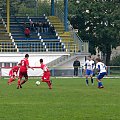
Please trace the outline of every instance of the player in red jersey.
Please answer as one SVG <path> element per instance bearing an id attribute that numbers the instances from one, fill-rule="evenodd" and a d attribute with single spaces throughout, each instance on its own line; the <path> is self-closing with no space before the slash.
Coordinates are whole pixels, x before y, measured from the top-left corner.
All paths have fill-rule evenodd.
<path id="1" fill-rule="evenodd" d="M 47 66 L 45 65 L 47 64 L 43 64 L 43 59 L 40 59 L 40 67 L 43 71 L 43 75 L 41 79 L 43 81 L 41 82 L 46 82 L 48 85 L 49 89 L 52 89 L 52 82 L 50 80 L 50 72 Z"/>
<path id="2" fill-rule="evenodd" d="M 30 68 L 34 70 L 33 68 L 29 66 L 29 59 L 28 61 L 29 56 L 30 55 L 26 54 L 24 59 L 22 59 L 20 63 L 21 63 L 21 64 L 19 72 L 19 76 L 17 89 L 22 88 L 22 84 L 24 84 L 27 80 L 28 82 L 28 73 L 27 72 L 28 68 Z M 21 81 L 23 76 L 24 78 L 25 76 L 25 80 Z"/>
<path id="3" fill-rule="evenodd" d="M 10 77 L 8 81 L 8 85 L 10 85 L 14 80 L 15 82 L 16 77 L 18 77 L 18 75 L 17 74 L 19 69 L 21 65 L 21 63 L 17 64 L 19 65 L 13 67 L 9 72 L 9 75 Z"/>

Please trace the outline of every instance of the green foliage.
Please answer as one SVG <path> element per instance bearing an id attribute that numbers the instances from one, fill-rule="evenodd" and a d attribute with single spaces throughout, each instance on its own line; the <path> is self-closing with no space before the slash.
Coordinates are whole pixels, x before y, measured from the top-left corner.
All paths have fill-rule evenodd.
<path id="1" fill-rule="evenodd" d="M 16 0 L 10 0 L 10 12 L 12 16 L 25 16 L 27 14 L 30 16 L 37 16 L 35 15 L 39 16 L 44 14 L 49 15 L 50 15 L 50 4 L 48 2 L 39 0 L 38 1 L 34 0 L 20 0 L 14 1 Z M 3 9 L 6 11 L 6 1 L 5 1 Z"/>
<path id="2" fill-rule="evenodd" d="M 40 86 L 36 86 L 35 83 L 36 79 L 32 80 L 31 78 L 27 83 L 24 84 L 22 89 L 16 89 L 17 80 L 12 85 L 8 86 L 7 83 L 6 79 L 4 79 L 0 80 L 0 120 L 119 120 L 120 116 L 120 96 L 119 92 L 120 92 L 119 86 L 120 82 L 120 79 L 103 79 L 103 83 L 105 87 L 104 89 L 98 89 L 97 86 L 97 82 L 95 82 L 95 86 L 89 85 L 91 86 L 86 86 L 85 81 L 85 79 L 75 78 L 56 78 L 58 79 L 53 79 L 53 88 L 54 89 L 50 90 L 47 88 L 47 84 L 43 83 L 42 82 Z"/>
<path id="3" fill-rule="evenodd" d="M 99 50 L 103 52 L 103 55 L 106 55 L 106 63 L 109 64 L 110 57 L 111 53 L 111 48 L 116 48 L 116 46 L 120 45 L 120 6 L 119 0 L 104 0 L 106 1 L 100 0 L 80 0 L 80 3 L 78 4 L 73 0 L 70 1 L 69 4 L 70 14 L 69 19 L 73 25 L 79 29 L 79 33 L 80 37 L 84 40 L 89 40 L 90 46 L 90 51 L 93 55 L 95 52 L 95 47 L 98 47 Z"/>

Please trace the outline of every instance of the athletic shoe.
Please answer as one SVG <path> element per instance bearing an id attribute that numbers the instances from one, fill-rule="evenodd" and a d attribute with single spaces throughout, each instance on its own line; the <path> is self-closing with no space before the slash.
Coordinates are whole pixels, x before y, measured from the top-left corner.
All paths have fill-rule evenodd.
<path id="1" fill-rule="evenodd" d="M 22 88 L 21 84 L 20 87 L 21 88 Z"/>
<path id="2" fill-rule="evenodd" d="M 10 81 L 9 83 L 8 81 L 8 85 L 11 85 Z"/>
<path id="3" fill-rule="evenodd" d="M 19 89 L 19 85 L 18 84 L 17 89 Z"/>
<path id="4" fill-rule="evenodd" d="M 97 87 L 100 89 L 105 88 L 103 86 L 99 86 L 101 87 Z"/>
<path id="5" fill-rule="evenodd" d="M 52 87 L 49 87 L 49 89 L 52 89 Z"/>

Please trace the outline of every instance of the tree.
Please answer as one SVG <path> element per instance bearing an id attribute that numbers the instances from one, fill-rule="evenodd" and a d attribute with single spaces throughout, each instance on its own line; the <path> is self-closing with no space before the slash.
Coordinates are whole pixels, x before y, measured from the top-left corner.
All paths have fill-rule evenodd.
<path id="1" fill-rule="evenodd" d="M 90 52 L 93 54 L 95 54 L 95 49 L 97 46 L 99 50 L 102 51 L 103 55 L 105 59 L 105 61 L 109 66 L 111 52 L 112 48 L 116 48 L 119 44 L 120 46 L 120 14 L 119 16 L 120 10 L 120 5 L 119 0 L 80 0 L 80 3 L 78 4 L 75 3 L 74 0 L 71 0 L 71 2 L 69 2 L 69 9 L 70 13 L 69 18 L 74 27 L 75 25 L 79 29 L 79 33 L 80 37 L 84 40 L 89 40 L 90 46 Z M 78 22 L 78 21 L 82 21 L 83 22 Z M 74 16 L 72 15 L 73 13 L 74 15 Z M 73 19 L 74 17 L 74 21 Z M 74 8 L 76 9 L 73 9 Z"/>

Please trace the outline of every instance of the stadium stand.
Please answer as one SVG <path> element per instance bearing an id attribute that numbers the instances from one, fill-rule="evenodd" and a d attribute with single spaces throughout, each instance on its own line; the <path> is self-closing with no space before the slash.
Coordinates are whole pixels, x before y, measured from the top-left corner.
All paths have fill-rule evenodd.
<path id="1" fill-rule="evenodd" d="M 0 18 L 0 52 L 17 52 L 17 49 L 15 43 L 14 43 L 9 35 L 9 33 L 7 33 L 6 29 L 5 24 L 2 18 Z"/>
<path id="2" fill-rule="evenodd" d="M 10 29 L 12 38 L 17 46 L 17 47 L 19 50 L 19 52 L 35 52 L 52 51 L 65 51 L 65 47 L 63 43 L 62 44 L 59 38 L 56 34 L 57 33 L 50 28 L 52 27 L 49 23 L 48 30 L 49 31 L 37 32 L 39 31 L 35 27 L 35 26 L 30 27 L 30 21 L 32 21 L 35 25 L 35 23 L 42 22 L 43 25 L 44 23 L 48 21 L 47 20 L 45 16 L 40 16 L 42 17 L 11 17 L 10 20 Z M 29 28 L 31 32 L 30 33 L 30 38 L 26 38 L 24 34 L 24 30 L 26 26 L 27 27 Z M 6 21 L 6 17 L 4 17 L 5 23 Z"/>
<path id="3" fill-rule="evenodd" d="M 63 40 L 62 41 L 65 45 L 68 50 L 70 50 L 70 52 L 74 52 L 75 48 L 77 52 L 78 50 L 79 52 L 79 48 L 77 44 L 76 45 L 74 41 L 71 37 L 71 33 L 69 32 L 65 32 L 63 23 L 61 22 L 57 16 L 49 16 L 48 19 L 50 20 L 51 24 L 53 24 L 58 34 L 58 36 L 61 36 L 59 37 Z"/>

